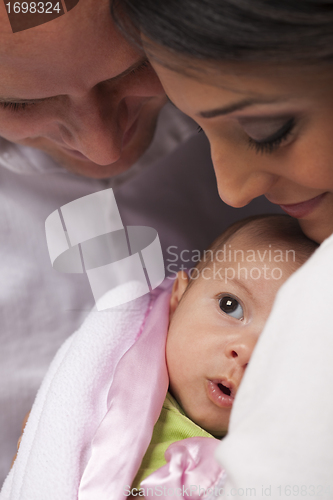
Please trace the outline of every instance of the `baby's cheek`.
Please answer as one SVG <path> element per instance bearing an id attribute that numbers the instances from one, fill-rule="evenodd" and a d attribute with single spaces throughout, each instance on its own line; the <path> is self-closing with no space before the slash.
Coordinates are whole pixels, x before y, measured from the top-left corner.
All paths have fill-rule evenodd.
<path id="1" fill-rule="evenodd" d="M 185 360 L 184 359 L 184 349 L 182 348 L 181 337 L 180 335 L 177 335 L 177 331 L 169 331 L 166 342 L 166 361 L 169 374 L 170 378 L 174 378 L 180 369 Z"/>
<path id="2" fill-rule="evenodd" d="M 167 358 L 167 364 L 169 379 L 169 390 L 181 406 L 183 406 L 184 398 L 186 398 L 186 393 L 188 385 L 183 369 L 183 365 L 181 357 L 177 351 L 170 349 Z"/>

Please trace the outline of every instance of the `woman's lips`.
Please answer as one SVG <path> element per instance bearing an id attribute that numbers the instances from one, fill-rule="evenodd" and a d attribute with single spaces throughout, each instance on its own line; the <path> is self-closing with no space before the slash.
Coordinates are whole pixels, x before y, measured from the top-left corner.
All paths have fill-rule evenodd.
<path id="1" fill-rule="evenodd" d="M 208 380 L 207 390 L 208 398 L 217 406 L 224 408 L 231 408 L 233 404 L 234 400 L 234 389 L 233 384 L 229 381 L 221 379 L 223 380 Z"/>
<path id="2" fill-rule="evenodd" d="M 321 202 L 324 197 L 325 197 L 327 193 L 323 193 L 323 194 L 306 201 L 300 203 L 292 204 L 280 204 L 279 206 L 289 215 L 293 217 L 298 219 L 303 218 L 310 214 Z"/>

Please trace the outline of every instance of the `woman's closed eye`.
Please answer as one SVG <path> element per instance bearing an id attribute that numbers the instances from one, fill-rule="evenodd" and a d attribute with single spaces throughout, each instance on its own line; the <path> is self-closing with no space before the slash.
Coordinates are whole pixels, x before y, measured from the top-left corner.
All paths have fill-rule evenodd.
<path id="1" fill-rule="evenodd" d="M 222 311 L 226 314 L 239 320 L 242 320 L 244 317 L 244 313 L 243 308 L 238 299 L 233 296 L 229 295 L 225 295 L 219 298 L 219 306 Z"/>
<path id="2" fill-rule="evenodd" d="M 243 129 L 247 134 L 250 148 L 254 148 L 257 153 L 272 153 L 278 149 L 280 145 L 288 139 L 295 126 L 295 118 L 292 117 L 287 119 L 275 118 L 269 120 L 265 119 L 258 120 L 244 119 L 240 119 L 239 121 Z"/>

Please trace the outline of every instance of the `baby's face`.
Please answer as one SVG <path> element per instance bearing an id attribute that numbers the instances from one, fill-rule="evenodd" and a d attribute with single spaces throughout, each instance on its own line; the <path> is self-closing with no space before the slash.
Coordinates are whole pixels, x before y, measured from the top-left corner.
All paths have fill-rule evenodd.
<path id="1" fill-rule="evenodd" d="M 277 291 L 297 266 L 289 252 L 289 262 L 285 262 L 287 257 L 286 250 L 277 244 L 267 245 L 267 248 L 246 245 L 246 235 L 233 238 L 226 243 L 227 252 L 232 251 L 232 261 L 207 263 L 206 271 L 191 286 L 179 303 L 180 298 L 187 285 L 187 275 L 180 273 L 174 287 L 170 305 L 170 314 L 171 320 L 167 340 L 166 352 L 171 391 L 182 407 L 189 418 L 215 436 L 223 436 L 227 431 L 231 409 L 236 394 L 255 345 L 271 310 Z M 233 252 L 240 249 L 244 251 L 244 262 L 239 252 L 235 261 Z"/>

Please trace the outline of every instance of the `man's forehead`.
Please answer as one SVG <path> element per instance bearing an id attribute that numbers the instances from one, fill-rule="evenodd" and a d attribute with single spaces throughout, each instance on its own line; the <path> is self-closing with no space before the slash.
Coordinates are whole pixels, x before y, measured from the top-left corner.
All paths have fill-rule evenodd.
<path id="1" fill-rule="evenodd" d="M 93 25 L 100 16 L 103 9 L 108 11 L 109 2 L 106 0 L 101 0 L 93 4 L 91 0 L 81 0 L 76 8 L 68 13 L 57 18 L 51 21 L 32 28 L 13 33 L 5 6 L 5 2 L 0 2 L 0 39 L 13 48 L 19 47 L 26 43 L 35 44 L 42 40 L 46 41 L 58 37 L 58 41 L 61 41 L 61 37 L 67 37 L 71 33 L 75 33 L 80 30 L 80 26 Z M 21 20 L 23 25 L 25 13 L 21 12 L 17 14 L 19 20 Z"/>
<path id="2" fill-rule="evenodd" d="M 70 93 L 69 86 L 76 88 L 78 92 L 103 81 L 113 78 L 124 71 L 142 57 L 122 36 L 112 22 L 108 0 L 80 0 L 79 4 L 68 13 L 50 22 L 22 32 L 12 33 L 4 5 L 0 2 L 0 65 L 2 69 L 0 77 L 0 96 L 5 98 L 3 85 L 12 87 L 11 95 L 15 95 L 19 98 L 39 98 Z M 29 90 L 33 85 L 37 89 L 43 87 L 43 94 L 30 95 Z"/>

